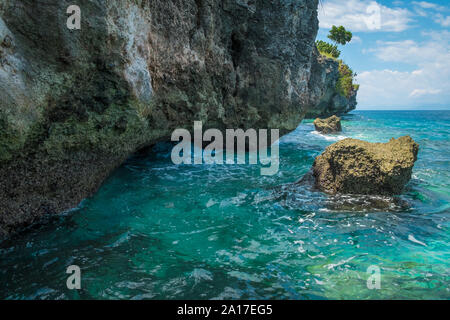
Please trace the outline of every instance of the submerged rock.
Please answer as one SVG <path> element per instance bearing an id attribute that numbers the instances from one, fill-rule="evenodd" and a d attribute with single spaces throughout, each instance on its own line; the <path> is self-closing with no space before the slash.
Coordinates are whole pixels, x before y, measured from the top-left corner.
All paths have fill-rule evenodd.
<path id="1" fill-rule="evenodd" d="M 315 160 L 312 171 L 315 181 L 315 186 L 326 193 L 334 194 L 338 193 L 390 195 L 400 194 L 406 184 L 410 180 L 413 166 L 418 154 L 419 146 L 409 135 L 396 139 L 392 138 L 388 143 L 372 143 L 351 138 L 345 139 L 331 145 Z"/>
<path id="2" fill-rule="evenodd" d="M 315 130 L 321 133 L 325 133 L 325 134 L 341 132 L 342 130 L 341 123 L 341 119 L 335 115 L 331 116 L 331 117 L 324 119 L 317 118 L 314 122 Z"/>

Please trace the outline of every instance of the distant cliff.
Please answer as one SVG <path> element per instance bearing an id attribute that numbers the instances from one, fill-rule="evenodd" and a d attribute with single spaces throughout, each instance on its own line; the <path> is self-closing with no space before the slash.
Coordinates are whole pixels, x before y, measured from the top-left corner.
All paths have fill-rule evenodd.
<path id="1" fill-rule="evenodd" d="M 328 117 L 334 115 L 341 115 L 349 112 L 355 109 L 357 105 L 356 99 L 359 86 L 353 84 L 353 72 L 341 61 L 318 54 L 316 61 L 312 68 L 312 78 L 311 83 L 317 87 L 322 89 L 320 101 L 314 107 L 310 108 L 305 116 L 307 118 Z"/>
<path id="2" fill-rule="evenodd" d="M 317 10 L 318 0 L 264 0 L 258 1 L 236 0 L 151 0 L 145 1 L 119 0 L 115 1 L 85 0 L 76 1 L 82 12 L 81 30 L 70 30 L 66 27 L 67 9 L 73 2 L 66 0 L 1 0 L 0 8 L 0 235 L 6 235 L 30 224 L 46 214 L 53 214 L 75 207 L 84 198 L 94 193 L 107 176 L 129 156 L 141 148 L 169 138 L 174 128 L 190 128 L 194 120 L 203 121 L 205 127 L 228 128 L 278 128 L 282 134 L 294 130 L 308 111 L 317 107 L 324 111 L 332 100 L 333 108 L 346 102 L 333 93 L 337 69 L 335 63 L 319 57 L 314 43 L 318 29 Z"/>

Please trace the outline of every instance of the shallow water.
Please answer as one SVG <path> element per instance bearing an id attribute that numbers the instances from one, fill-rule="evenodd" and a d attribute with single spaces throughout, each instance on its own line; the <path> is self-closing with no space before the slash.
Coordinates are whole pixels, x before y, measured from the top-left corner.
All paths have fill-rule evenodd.
<path id="1" fill-rule="evenodd" d="M 258 165 L 173 165 L 170 159 L 170 146 L 158 144 L 150 154 L 133 157 L 113 174 L 94 197 L 86 200 L 76 209 L 0 244 L 0 298 L 15 299 L 218 299 L 222 298 L 239 299 L 351 299 L 450 298 L 450 146 L 450 111 L 376 111 L 356 111 L 344 118 L 342 135 L 323 136 L 314 132 L 311 121 L 304 121 L 296 131 L 282 138 L 280 144 L 280 171 L 276 176 L 260 177 Z M 414 168 L 412 179 L 403 195 L 396 198 L 330 197 L 307 187 L 289 184 L 306 174 L 318 154 L 329 144 L 346 137 L 383 142 L 408 134 L 420 144 L 419 158 Z M 72 292 L 66 288 L 66 268 L 73 264 L 80 266 L 82 273 L 82 290 Z M 371 264 L 381 268 L 381 290 L 367 289 L 368 268 Z"/>

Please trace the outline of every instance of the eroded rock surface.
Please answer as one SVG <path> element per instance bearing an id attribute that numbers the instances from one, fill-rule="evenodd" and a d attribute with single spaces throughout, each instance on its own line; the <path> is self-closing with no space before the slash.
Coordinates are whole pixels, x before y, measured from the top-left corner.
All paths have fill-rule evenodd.
<path id="1" fill-rule="evenodd" d="M 330 117 L 325 119 L 323 119 L 317 118 L 314 122 L 315 130 L 321 133 L 327 134 L 332 133 L 337 133 L 342 131 L 341 123 L 341 119 L 334 115 Z"/>
<path id="2" fill-rule="evenodd" d="M 414 163 L 417 159 L 419 146 L 409 135 L 396 139 L 392 139 L 387 143 L 372 143 L 351 138 L 345 139 L 331 145 L 315 160 L 312 172 L 315 179 L 315 186 L 326 193 L 334 194 L 338 193 L 359 194 L 391 195 L 400 194 L 410 179 Z"/>
<path id="3" fill-rule="evenodd" d="M 1 0 L 0 8 L 0 235 L 5 235 L 35 221 L 43 215 L 57 213 L 75 206 L 84 198 L 95 192 L 105 178 L 131 154 L 140 148 L 168 138 L 175 128 L 191 128 L 194 120 L 203 121 L 205 127 L 228 128 L 279 128 L 282 134 L 294 130 L 307 111 L 317 105 L 327 90 L 314 42 L 318 30 L 317 0 L 182 0 L 118 0 L 114 1 L 92 0 L 76 1 L 82 12 L 81 30 L 68 30 L 66 9 L 74 2 L 66 0 Z"/>
<path id="4" fill-rule="evenodd" d="M 340 77 L 339 66 L 339 62 L 333 59 L 318 54 L 317 59 L 314 60 L 312 68 L 311 91 L 316 93 L 319 97 L 318 102 L 308 110 L 305 116 L 306 118 L 313 119 L 319 117 L 329 117 L 333 115 L 343 115 L 355 109 L 357 105 L 357 94 L 358 90 L 354 89 L 349 92 L 347 96 L 342 94 L 337 88 L 338 81 Z"/>

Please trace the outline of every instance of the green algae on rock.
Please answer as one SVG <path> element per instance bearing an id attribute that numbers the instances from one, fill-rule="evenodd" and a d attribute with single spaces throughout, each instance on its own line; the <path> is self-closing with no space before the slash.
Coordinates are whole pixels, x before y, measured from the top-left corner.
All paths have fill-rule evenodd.
<path id="1" fill-rule="evenodd" d="M 395 195 L 401 193 L 404 187 L 410 180 L 414 163 L 417 159 L 419 146 L 410 136 L 404 136 L 397 139 L 392 138 L 388 143 L 372 143 L 350 138 L 342 140 L 327 147 L 325 151 L 314 160 L 313 173 L 315 180 L 315 186 L 326 193 L 333 194 L 339 193 L 358 194 Z"/>
<path id="2" fill-rule="evenodd" d="M 340 115 L 345 114 L 355 109 L 357 105 L 357 94 L 359 86 L 353 84 L 354 73 L 343 61 L 327 57 L 319 53 L 312 67 L 314 71 L 312 73 L 313 81 L 310 82 L 316 86 L 311 88 L 312 91 L 318 91 L 322 90 L 318 103 L 309 109 L 304 118 L 313 119 L 319 117 L 328 117 L 334 115 Z"/>
<path id="3" fill-rule="evenodd" d="M 331 116 L 331 117 L 324 119 L 317 118 L 314 122 L 315 130 L 319 132 L 327 134 L 340 132 L 342 131 L 341 120 L 340 118 L 335 115 Z"/>

